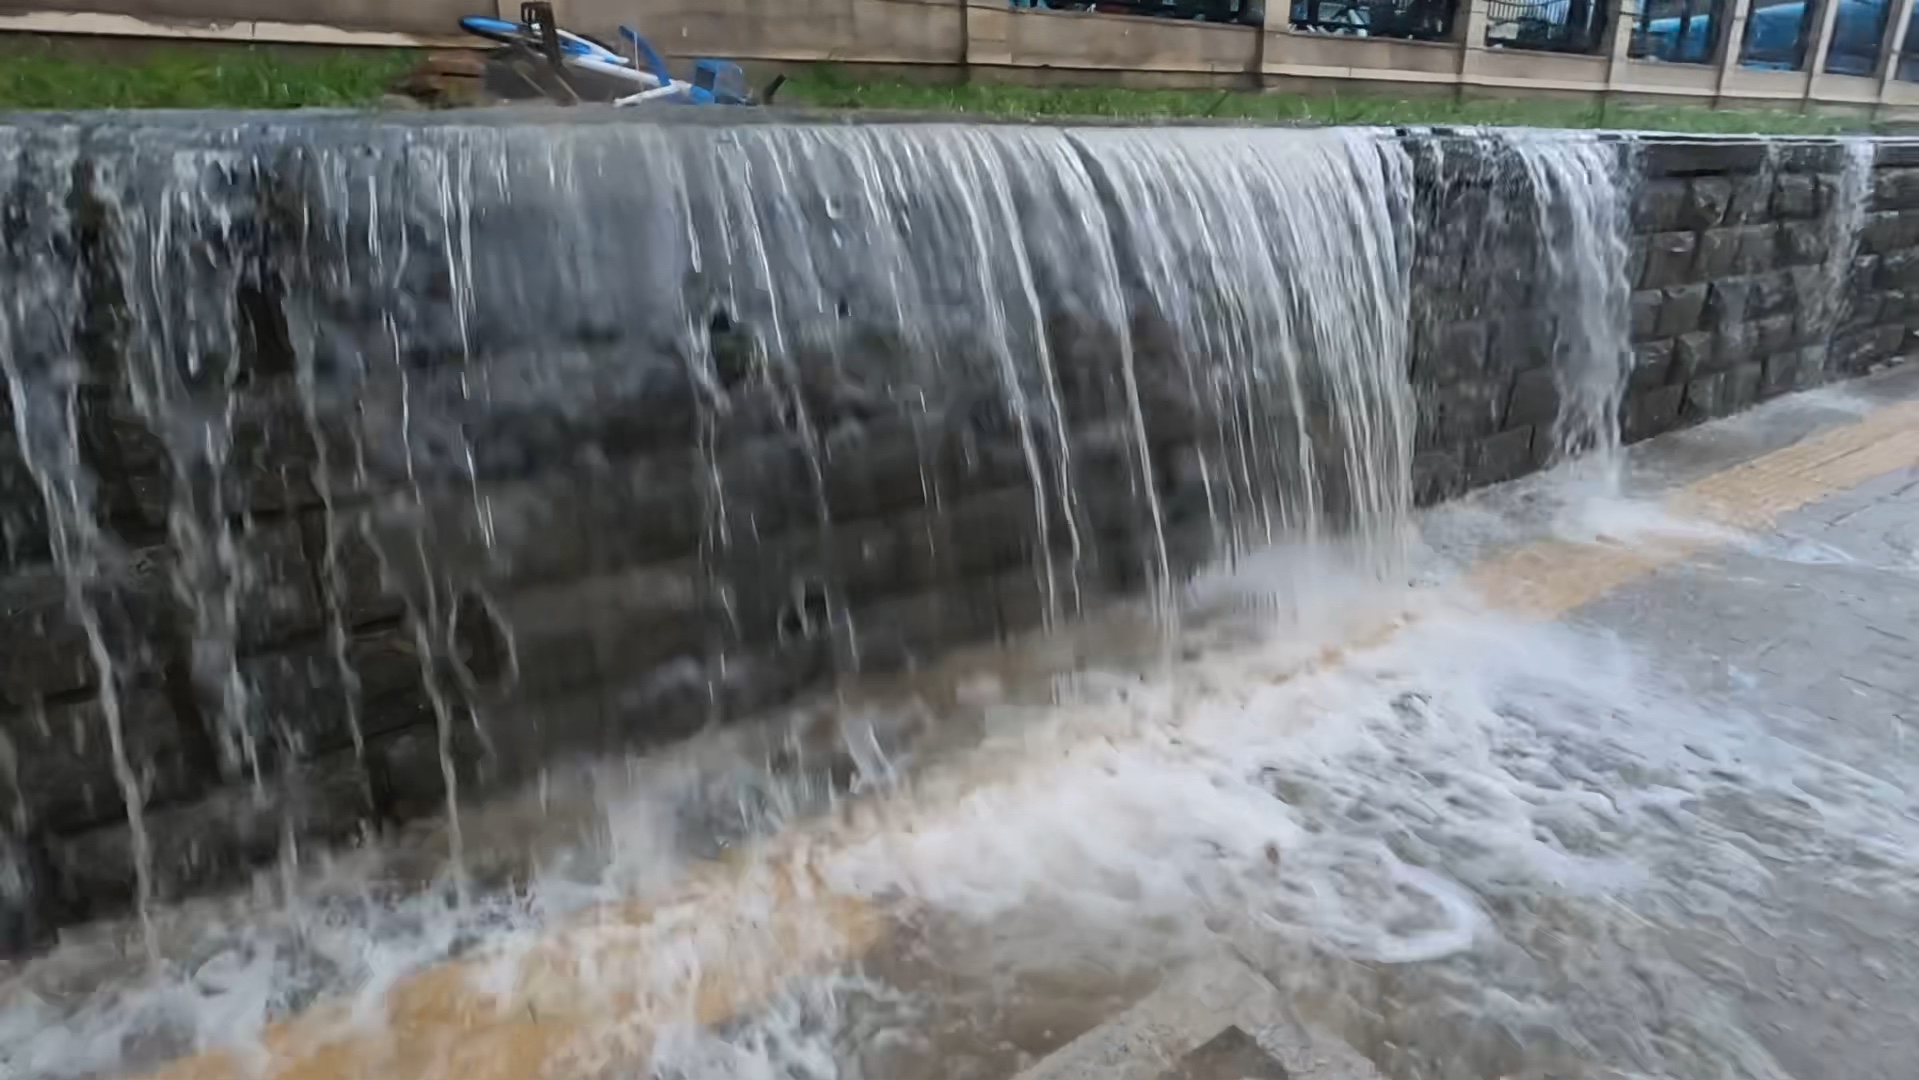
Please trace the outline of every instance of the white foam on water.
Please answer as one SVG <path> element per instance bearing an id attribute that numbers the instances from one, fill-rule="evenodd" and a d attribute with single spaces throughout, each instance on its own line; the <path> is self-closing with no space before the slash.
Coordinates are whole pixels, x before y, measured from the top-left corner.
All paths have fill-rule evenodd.
<path id="1" fill-rule="evenodd" d="M 1417 966 L 1459 1022 L 1551 1031 L 1556 1049 L 1646 1075 L 1774 1076 L 1765 1052 L 1737 1023 L 1724 993 L 1662 957 L 1634 955 L 1667 934 L 1770 908 L 1775 866 L 1784 860 L 1845 890 L 1910 897 L 1916 829 L 1902 789 L 1770 734 L 1765 722 L 1723 701 L 1699 702 L 1614 636 L 1590 629 L 1522 624 L 1451 602 L 1423 612 L 1386 643 L 1320 669 L 1276 679 L 1273 658 L 1297 652 L 1283 640 L 1210 648 L 1167 681 L 1113 674 L 1048 718 L 1071 736 L 1029 730 L 1017 758 L 1049 763 L 1014 782 L 975 789 L 935 815 L 920 814 L 831 860 L 834 881 L 850 891 L 987 925 L 1052 913 L 996 954 L 1003 963 L 1044 968 L 1099 949 L 1116 969 L 1176 963 L 1228 928 L 1243 941 L 1306 941 L 1350 962 Z M 1685 1000 L 1643 1000 L 1645 969 Z M 1588 935 L 1555 955 L 1534 933 Z M 1483 1075 L 1465 1050 L 1443 1075 Z"/>
<path id="2" fill-rule="evenodd" d="M 55 1078 L 136 1074 L 178 1055 L 209 1047 L 229 1047 L 249 1055 L 268 1020 L 301 1009 L 321 995 L 343 995 L 367 1014 L 398 977 L 456 951 L 459 942 L 527 924 L 509 901 L 453 913 L 438 895 L 385 902 L 363 895 L 363 899 L 284 906 L 230 899 L 156 911 L 156 938 L 166 965 L 156 974 L 130 959 L 127 942 L 106 937 L 69 941 L 0 980 L 0 1063 L 27 1076 Z"/>
<path id="3" fill-rule="evenodd" d="M 965 681 L 968 700 L 1001 716 L 979 747 L 905 777 L 850 817 L 830 819 L 768 866 L 814 865 L 836 890 L 868 899 L 911 925 L 991 928 L 977 965 L 1007 977 L 1102 964 L 1118 979 L 1197 956 L 1224 936 L 1252 955 L 1286 956 L 1301 999 L 1327 998 L 1361 971 L 1405 971 L 1391 1022 L 1412 1049 L 1444 1043 L 1426 1024 L 1534 1032 L 1549 1051 L 1646 1075 L 1767 1076 L 1772 1067 L 1711 986 L 1662 958 L 1661 934 L 1764 907 L 1778 859 L 1865 893 L 1910 892 L 1919 837 L 1899 788 L 1793 745 L 1727 702 L 1696 700 L 1618 638 L 1591 628 L 1514 623 L 1449 589 L 1410 591 L 1377 583 L 1357 560 L 1297 549 L 1268 552 L 1193 585 L 1184 651 L 1168 665 L 1093 660 L 1049 684 L 1050 708 L 1022 697 L 1029 688 L 983 674 Z M 367 1021 L 395 977 L 481 941 L 500 959 L 489 975 L 505 979 L 536 931 L 592 903 L 671 888 L 688 864 L 686 812 L 764 786 L 737 745 L 700 744 L 606 782 L 600 840 L 571 868 L 554 858 L 523 897 L 458 913 L 433 896 L 381 903 L 181 915 L 204 953 L 173 943 L 169 977 L 97 984 L 114 946 L 74 943 L 5 986 L 0 1059 L 34 1077 L 103 1076 L 198 1045 L 246 1045 L 266 1019 L 324 992 L 348 995 Z M 793 981 L 768 1004 L 717 1030 L 669 1013 L 651 1019 L 653 1072 L 686 1080 L 726 1077 L 858 1077 L 880 1047 L 911 1041 L 931 1006 L 920 989 L 843 971 Z M 662 924 L 656 970 L 609 972 L 608 989 L 650 979 L 668 987 L 697 956 L 685 949 L 719 913 L 687 909 Z M 1402 1075 L 1464 1077 L 1498 1057 L 1463 1040 L 1451 1072 L 1401 1068 Z M 749 889 L 735 901 L 745 915 L 772 895 Z M 1366 1024 L 1322 1001 L 1351 1036 Z M 1678 999 L 1645 996 L 1646 971 Z"/>
<path id="4" fill-rule="evenodd" d="M 722 1032 L 695 1024 L 672 1024 L 659 1033 L 647 1072 L 636 1074 L 666 1080 L 703 1080 L 708 1077 L 725 1077 L 729 1080 L 826 1080 L 863 1075 L 846 1064 L 859 1050 L 884 1052 L 887 1043 L 911 1041 L 911 1028 L 926 1016 L 912 996 L 862 976 L 836 973 L 797 979 L 767 1006 Z M 855 1011 L 861 1020 L 850 1022 Z"/>
<path id="5" fill-rule="evenodd" d="M 387 992 L 413 972 L 480 948 L 507 960 L 521 954 L 541 930 L 566 922 L 594 904 L 657 894 L 678 883 L 694 856 L 688 849 L 686 813 L 703 798 L 718 798 L 746 760 L 730 737 L 696 741 L 653 760 L 603 763 L 557 781 L 573 786 L 567 807 L 536 792 L 472 814 L 468 822 L 511 862 L 516 843 L 537 854 L 522 883 L 461 904 L 440 886 L 422 889 L 411 879 L 418 870 L 444 875 L 444 841 L 431 835 L 412 838 L 417 851 L 402 843 L 317 864 L 296 880 L 293 900 L 274 888 L 174 905 L 154 912 L 159 969 L 148 971 L 128 927 L 106 923 L 68 936 L 55 950 L 0 972 L 0 1066 L 47 1079 L 135 1074 L 181 1054 L 222 1047 L 252 1056 L 266 1025 L 324 999 L 345 1002 L 348 1022 L 372 1030 L 380 1024 Z M 583 836 L 561 826 L 579 814 L 582 799 L 590 805 Z"/>
<path id="6" fill-rule="evenodd" d="M 1670 541 L 1716 544 L 1736 543 L 1745 539 L 1737 530 L 1679 513 L 1662 501 L 1598 492 L 1591 497 L 1566 503 L 1553 521 L 1553 536 L 1558 539 L 1585 544 L 1640 545 Z"/>
<path id="7" fill-rule="evenodd" d="M 69 934 L 52 951 L 0 969 L 0 1074 L 63 1080 L 140 1074 L 176 1057 L 211 1050 L 230 1050 L 243 1062 L 259 1062 L 268 1025 L 329 1001 L 344 1007 L 323 1029 L 348 1038 L 382 1031 L 389 993 L 412 975 L 454 958 L 470 959 L 474 990 L 504 994 L 523 982 L 526 961 L 566 932 L 584 965 L 579 984 L 590 1003 L 637 992 L 653 1004 L 573 1047 L 581 1062 L 599 1065 L 642 1058 L 656 1031 L 667 1048 L 704 1046 L 687 991 L 709 958 L 724 955 L 736 978 L 748 967 L 779 971 L 794 940 L 760 939 L 776 906 L 789 901 L 808 912 L 806 895 L 793 895 L 794 858 L 748 854 L 732 889 L 689 886 L 689 874 L 729 848 L 745 848 L 832 803 L 821 763 L 808 766 L 798 744 L 834 705 L 829 699 L 756 724 L 715 731 L 648 755 L 560 767 L 533 789 L 466 812 L 467 868 L 495 877 L 493 887 L 462 903 L 455 897 L 442 827 L 425 825 L 378 847 L 314 863 L 290 881 L 263 875 L 253 891 L 155 908 L 153 942 L 160 964 L 148 967 L 136 926 L 106 921 Z M 865 707 L 850 701 L 837 717 L 855 789 L 885 784 L 899 727 L 924 719 L 912 708 Z M 651 920 L 629 932 L 598 918 L 604 906 L 659 900 Z M 789 928 L 802 937 L 839 933 L 829 920 L 800 918 Z M 810 752 L 833 757 L 832 740 Z"/>

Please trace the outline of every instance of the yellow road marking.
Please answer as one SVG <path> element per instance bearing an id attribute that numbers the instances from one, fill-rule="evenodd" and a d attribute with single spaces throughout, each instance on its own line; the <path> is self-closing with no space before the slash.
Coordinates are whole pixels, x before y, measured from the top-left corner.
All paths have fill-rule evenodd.
<path id="1" fill-rule="evenodd" d="M 1755 531 L 1769 526 L 1782 515 L 1885 474 L 1919 464 L 1919 402 L 1878 409 L 1861 420 L 1699 480 L 1670 495 L 1665 504 L 1676 518 L 1739 531 Z M 1555 540 L 1532 544 L 1489 560 L 1469 574 L 1469 583 L 1496 608 L 1543 620 L 1576 609 L 1631 581 L 1717 544 L 1717 537 L 1704 533 L 1666 536 L 1625 544 L 1584 544 Z"/>
<path id="2" fill-rule="evenodd" d="M 863 899 L 833 893 L 792 856 L 802 845 L 789 837 L 761 858 L 706 865 L 666 902 L 604 907 L 547 934 L 517 955 L 445 963 L 402 980 L 388 992 L 375 1018 L 354 1017 L 344 1005 L 327 1005 L 268 1028 L 258 1052 L 214 1051 L 168 1065 L 149 1080 L 575 1080 L 645 1059 L 655 1030 L 671 1021 L 717 1024 L 756 1005 L 796 974 L 824 969 L 868 950 L 886 934 L 887 917 Z M 1670 496 L 1668 506 L 1678 515 L 1741 530 L 1761 529 L 1781 515 L 1899 468 L 1919 465 L 1919 402 L 1879 409 L 1858 422 L 1707 477 Z M 1714 543 L 1703 535 L 1634 546 L 1545 541 L 1494 557 L 1467 578 L 1495 607 L 1541 619 L 1561 614 Z M 1401 620 L 1321 658 L 1332 665 L 1355 648 L 1380 644 L 1404 624 Z M 866 824 L 833 837 L 842 847 L 872 834 L 878 816 L 866 815 Z"/>

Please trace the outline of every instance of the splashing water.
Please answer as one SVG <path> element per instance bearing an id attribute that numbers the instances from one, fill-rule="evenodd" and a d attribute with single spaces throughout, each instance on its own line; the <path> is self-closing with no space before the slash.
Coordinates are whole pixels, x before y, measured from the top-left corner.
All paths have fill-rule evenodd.
<path id="1" fill-rule="evenodd" d="M 550 963 L 621 1015 L 566 1049 L 580 1071 L 676 1078 L 1010 1077 L 1225 943 L 1392 1076 L 1437 1080 L 1601 1065 L 1640 1075 L 1777 1075 L 1724 984 L 1663 958 L 1676 942 L 1712 955 L 1725 911 L 1771 905 L 1756 830 L 1858 891 L 1896 890 L 1912 829 L 1886 785 L 1752 732 L 1752 717 L 1697 703 L 1622 643 L 1594 630 L 1513 625 L 1452 595 L 1404 592 L 1412 519 L 1414 262 L 1415 162 L 1388 132 L 829 126 L 316 127 L 253 127 L 181 149 L 153 136 L 138 173 L 101 175 L 113 268 L 150 290 L 123 305 L 133 414 L 169 462 L 165 521 L 201 719 L 223 738 L 222 776 L 296 789 L 332 775 L 307 743 L 338 742 L 356 809 L 389 795 L 392 741 L 363 660 L 368 642 L 398 640 L 426 695 L 441 817 L 350 853 L 293 860 L 252 893 L 152 906 L 138 764 L 114 741 L 154 969 L 128 963 L 115 926 L 82 931 L 0 983 L 0 1063 L 61 1079 L 131 1073 L 210 1046 L 258 1053 L 262 1028 L 322 1000 L 344 1001 L 348 1030 L 372 1032 L 416 971 L 458 957 L 475 986 L 510 989 Z M 632 513 L 601 533 L 514 503 L 556 468 L 610 502 L 618 486 L 685 485 L 690 581 L 652 577 L 640 603 L 675 605 L 697 645 L 632 686 L 594 687 L 596 715 L 632 717 L 622 700 L 689 683 L 709 719 L 735 719 L 733 675 L 764 661 L 768 638 L 816 652 L 835 692 L 650 754 L 541 765 L 543 732 L 568 730 L 569 660 L 510 616 L 582 530 L 596 574 L 628 573 L 657 521 Z M 1488 139 L 1524 173 L 1512 212 L 1538 233 L 1538 301 L 1553 317 L 1554 453 L 1619 458 L 1618 410 L 1629 367 L 1623 143 L 1544 134 Z M 1042 634 L 886 681 L 890 643 L 854 563 L 779 562 L 770 540 L 799 533 L 820 551 L 862 550 L 842 482 L 890 423 L 909 433 L 930 565 L 966 559 L 961 532 L 1009 531 Z M 230 485 L 248 379 L 288 378 L 307 441 L 314 636 L 338 715 L 323 731 L 270 712 L 251 680 L 247 601 L 263 577 L 246 544 L 273 516 Z M 53 552 L 82 612 L 115 550 L 76 427 L 71 343 L 43 346 L 78 318 L 65 291 L 0 304 L 14 423 L 57 534 Z M 206 299 L 271 285 L 284 291 L 282 371 L 224 368 L 260 326 Z M 608 465 L 659 428 L 686 435 L 674 476 Z M 518 795 L 473 799 L 460 745 L 485 742 Z M 66 241 L 53 213 L 7 257 L 25 275 Z M 768 485 L 737 468 L 748 437 L 797 452 Z M 983 525 L 959 513 L 989 471 L 1016 509 Z M 364 596 L 351 562 L 370 547 L 382 588 Z M 939 455 L 957 416 L 968 431 L 960 470 Z M 235 226 L 266 205 L 278 248 Z M 36 147 L 4 167 L 71 168 Z M 619 913 L 656 903 L 643 932 L 624 934 Z M 628 662 L 594 638 L 601 673 Z"/>
<path id="2" fill-rule="evenodd" d="M 1317 1021 L 1339 1029 L 1392 1076 L 1465 1078 L 1606 1066 L 1622 1075 L 1734 1077 L 1786 1075 L 1743 1019 L 1740 976 L 1714 977 L 1747 937 L 1738 920 L 1781 917 L 1774 860 L 1790 849 L 1801 873 L 1865 893 L 1906 897 L 1912 829 L 1895 786 L 1763 732 L 1760 720 L 1720 701 L 1703 706 L 1615 639 L 1589 630 L 1523 626 L 1440 601 L 1389 642 L 1314 671 L 1305 637 L 1276 640 L 1189 618 L 1198 648 L 1178 673 L 1112 667 L 1082 673 L 1043 717 L 983 748 L 990 780 L 947 786 L 933 768 L 878 830 L 849 844 L 826 841 L 826 875 L 845 893 L 880 899 L 956 951 L 935 953 L 941 997 L 906 1010 L 830 997 L 828 983 L 802 980 L 780 1004 L 736 1029 L 658 1048 L 655 1063 L 668 1074 L 707 1077 L 792 1067 L 817 1076 L 1008 1075 L 1007 1061 L 1046 1052 L 1074 1035 L 1075 1002 L 1095 1021 L 1113 1011 L 1102 1000 L 1200 955 L 1222 936 L 1278 979 Z M 1000 1032 L 982 1001 L 1052 1019 L 1063 1030 L 1009 1035 L 1011 1046 L 987 1049 L 942 1031 L 937 1017 L 970 1008 L 975 1025 Z M 1351 580 L 1326 591 L 1349 605 L 1366 591 Z M 905 1045 L 878 1038 L 867 1024 L 898 1031 Z"/>

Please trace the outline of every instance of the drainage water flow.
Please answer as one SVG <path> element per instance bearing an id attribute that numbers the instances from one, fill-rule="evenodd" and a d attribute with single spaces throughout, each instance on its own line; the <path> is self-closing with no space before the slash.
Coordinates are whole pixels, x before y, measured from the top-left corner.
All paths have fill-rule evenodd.
<path id="1" fill-rule="evenodd" d="M 1875 147 L 1869 139 L 1852 139 L 1845 142 L 1846 152 L 1842 168 L 1834 184 L 1821 179 L 1820 198 L 1823 203 L 1825 259 L 1816 292 L 1809 300 L 1804 318 L 1811 333 L 1824 337 L 1830 335 L 1847 312 L 1842 309 L 1846 284 L 1850 277 L 1872 186 L 1872 171 Z"/>
<path id="2" fill-rule="evenodd" d="M 81 269 L 61 226 L 73 227 L 66 204 L 52 196 L 59 189 L 58 176 L 75 168 L 79 157 L 72 139 L 53 138 L 34 147 L 35 154 L 0 158 L 0 188 L 43 193 L 9 216 L 4 252 L 9 295 L 0 308 L 0 373 L 4 373 L 16 449 L 42 500 L 46 549 L 64 585 L 66 607 L 81 629 L 110 756 L 110 766 L 127 822 L 135 907 L 143 949 L 150 960 L 157 960 L 149 907 L 153 898 L 151 839 L 147 831 L 139 763 L 130 750 L 121 697 L 125 643 L 109 640 L 108 605 L 116 603 L 114 575 L 124 572 L 119 551 L 97 519 L 95 484 L 81 460 L 81 394 L 89 376 L 74 337 Z M 8 845 L 9 881 L 23 880 L 17 846 Z"/>
<path id="3" fill-rule="evenodd" d="M 1391 144 L 1366 133 L 1340 133 L 1303 139 L 1267 132 L 1220 138 L 1216 133 L 1115 131 L 1077 133 L 1090 176 L 1114 208 L 1110 249 L 1095 234 L 1092 266 L 1114 270 L 1088 276 L 1088 307 L 1110 323 L 1132 308 L 1134 349 L 1147 342 L 1172 352 L 1173 371 L 1147 373 L 1183 390 L 1207 432 L 1186 465 L 1200 473 L 1197 488 L 1220 532 L 1212 539 L 1229 558 L 1285 537 L 1315 538 L 1324 530 L 1352 533 L 1379 543 L 1382 570 L 1391 567 L 1409 504 L 1407 477 L 1413 409 L 1405 378 L 1407 284 L 1392 213 L 1409 181 L 1404 156 Z M 1155 468 L 1136 357 L 1127 350 L 1120 365 L 1161 590 L 1170 588 L 1164 516 L 1149 478 Z M 1224 515 L 1213 477 L 1226 484 Z M 1146 393 L 1159 398 L 1168 388 L 1147 386 Z M 1127 299 L 1141 290 L 1150 304 Z"/>
<path id="4" fill-rule="evenodd" d="M 104 239 L 112 275 L 125 302 L 128 333 L 123 342 L 127 401 L 167 462 L 163 480 L 169 493 L 163 516 L 173 558 L 170 568 L 175 599 L 189 617 L 190 666 L 203 711 L 212 717 L 225 770 L 248 778 L 265 808 L 265 758 L 238 663 L 242 596 L 252 585 L 228 500 L 235 478 L 227 466 L 232 444 L 234 390 L 242 351 L 239 300 L 253 266 L 238 250 L 246 242 L 236 234 L 229 188 L 247 164 L 235 155 L 216 151 L 206 154 L 135 156 L 120 164 L 137 175 L 116 176 L 109 165 L 100 171 L 98 189 L 108 193 L 99 213 L 120 225 Z M 206 248 L 232 253 L 228 258 L 206 258 Z M 113 196 L 135 192 L 140 197 L 122 201 Z"/>
<path id="5" fill-rule="evenodd" d="M 1536 301 L 1552 320 L 1553 376 L 1559 400 L 1551 431 L 1553 461 L 1589 453 L 1609 471 L 1615 469 L 1620 440 L 1620 411 L 1633 361 L 1629 342 L 1628 199 L 1620 178 L 1629 143 L 1513 135 L 1510 142 L 1526 173 L 1544 266 Z"/>
<path id="6" fill-rule="evenodd" d="M 1641 773 L 1707 783 L 1661 721 L 1737 742 L 1714 718 L 1666 709 L 1628 658 L 1588 640 L 1453 618 L 1345 672 L 1310 669 L 1325 648 L 1410 604 L 1413 277 L 1416 164 L 1389 133 L 774 125 L 362 126 L 319 121 L 149 136 L 150 174 L 102 173 L 101 223 L 144 293 L 117 306 L 137 420 L 169 452 L 173 504 L 163 541 L 195 595 L 177 617 L 206 688 L 208 735 L 305 726 L 280 752 L 315 778 L 300 819 L 337 840 L 372 818 L 446 811 L 442 838 L 405 832 L 293 879 L 293 902 L 233 895 L 160 912 L 157 979 L 128 979 L 100 949 L 62 946 L 28 967 L 0 1020 L 0 1058 L 53 1078 L 140 1067 L 197 1045 L 244 1043 L 268 1017 L 330 995 L 371 1007 L 402 972 L 462 951 L 510 967 L 525 938 L 588 906 L 651 896 L 724 847 L 746 846 L 747 889 L 664 927 L 657 969 L 607 971 L 605 988 L 678 986 L 715 938 L 833 889 L 906 924 L 863 970 L 794 984 L 730 1028 L 685 1006 L 579 1052 L 684 1077 L 928 1075 L 972 1053 L 980 1076 L 1009 1075 L 1224 935 L 1268 968 L 1312 975 L 1294 989 L 1352 1037 L 1366 1036 L 1357 1000 L 1418 1038 L 1393 1062 L 1393 1031 L 1374 1031 L 1381 1059 L 1405 1077 L 1487 1075 L 1520 1065 L 1503 1043 L 1430 1069 L 1431 1030 L 1540 1027 L 1576 1057 L 1585 1037 L 1654 1073 L 1683 1056 L 1636 1040 L 1657 1024 L 1679 1024 L 1690 1060 L 1752 1061 L 1750 1049 L 1646 1006 L 1610 957 L 1558 968 L 1522 937 L 1637 936 L 1591 897 L 1689 853 L 1634 832 L 1664 811 Z M 1558 453 L 1613 452 L 1627 354 L 1621 144 L 1580 137 L 1479 140 L 1524 178 L 1510 212 L 1537 232 L 1539 307 L 1552 315 Z M 68 224 L 52 203 L 7 258 L 49 288 L 0 308 L 16 430 L 55 527 L 54 557 L 82 613 L 115 545 L 92 489 L 129 483 L 81 438 L 71 327 L 95 317 L 61 284 Z M 296 403 L 288 468 L 321 489 L 281 510 L 316 526 L 306 605 L 244 644 L 238 603 L 258 577 L 234 552 L 267 509 L 237 488 L 236 400 L 282 383 Z M 254 692 L 252 656 L 310 648 L 338 689 L 323 702 Z M 137 770 L 109 710 L 143 901 L 154 877 L 206 889 L 189 859 L 149 865 Z M 972 634 L 1047 628 L 1003 657 L 932 665 L 955 623 Z M 10 144 L 0 159 L 65 197 L 72 162 Z M 826 676 L 846 693 L 722 730 L 701 724 L 760 711 Z M 1554 979 L 1587 977 L 1596 1027 L 1552 1003 Z M 279 322 L 211 301 L 208 294 L 280 291 Z M 1349 969 L 1418 966 L 1408 1003 Z M 468 900 L 451 910 L 406 886 L 444 871 Z M 466 776 L 537 785 L 537 796 L 471 799 Z M 690 740 L 649 756 L 626 753 L 650 725 Z M 1713 847 L 1711 887 L 1743 887 L 1737 857 Z M 1058 1023 L 1009 1033 L 1052 989 Z M 810 816 L 812 831 L 783 849 L 755 838 Z M 1624 708 L 1626 752 L 1587 720 Z M 745 958 L 743 971 L 778 970 L 787 941 Z M 84 977 L 98 989 L 79 1005 L 50 992 Z M 794 932 L 809 947 L 840 930 L 830 919 Z M 847 814 L 825 814 L 849 790 L 872 796 Z M 896 685 L 856 677 L 920 669 Z M 928 996 L 930 964 L 953 992 Z"/>

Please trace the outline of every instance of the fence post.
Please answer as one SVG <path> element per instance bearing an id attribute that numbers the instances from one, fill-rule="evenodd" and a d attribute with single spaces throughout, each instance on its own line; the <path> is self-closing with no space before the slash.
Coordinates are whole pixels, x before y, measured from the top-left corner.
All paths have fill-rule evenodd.
<path id="1" fill-rule="evenodd" d="M 1820 16 L 1809 51 L 1806 91 L 1800 105 L 1803 111 L 1816 98 L 1833 39 L 1839 3 L 1829 2 L 1821 5 Z"/>
<path id="2" fill-rule="evenodd" d="M 1252 90 L 1264 92 L 1268 87 L 1269 81 L 1266 73 L 1268 44 L 1271 31 L 1263 19 L 1261 25 L 1254 28 L 1257 36 L 1255 45 L 1251 75 Z M 1290 22 L 1290 5 L 1283 15 Z M 1267 18 L 1271 17 L 1270 7 L 1267 11 Z"/>
<path id="3" fill-rule="evenodd" d="M 1608 41 L 1606 87 L 1601 100 L 1602 111 L 1623 80 L 1625 72 L 1630 70 L 1630 49 L 1634 28 L 1639 15 L 1639 6 L 1648 0 L 1616 0 L 1612 3 L 1608 26 L 1610 37 Z"/>
<path id="4" fill-rule="evenodd" d="M 1014 12 L 1006 0 L 962 0 L 966 5 L 964 22 L 966 80 L 972 82 L 974 67 L 980 65 L 1011 65 L 1010 37 L 1012 20 L 1022 14 Z"/>
<path id="5" fill-rule="evenodd" d="M 1467 88 L 1476 84 L 1481 59 L 1486 50 L 1486 36 L 1489 25 L 1490 0 L 1462 0 L 1464 6 L 1463 19 L 1456 19 L 1456 26 L 1463 24 L 1463 29 L 1455 29 L 1455 47 L 1460 50 L 1457 98 L 1463 101 L 1467 95 Z"/>
<path id="6" fill-rule="evenodd" d="M 1731 0 L 1731 13 L 1724 26 L 1719 29 L 1715 46 L 1719 51 L 1718 73 L 1713 98 L 1713 104 L 1716 108 L 1723 103 L 1726 87 L 1732 72 L 1738 63 L 1746 25 L 1750 11 L 1750 0 Z"/>
<path id="7" fill-rule="evenodd" d="M 1886 104 L 1890 86 L 1897 77 L 1903 56 L 1903 49 L 1906 36 L 1909 30 L 1914 9 L 1914 0 L 1895 0 L 1893 11 L 1888 21 L 1888 32 L 1883 40 L 1876 74 L 1878 79 L 1878 91 L 1875 109 Z"/>
<path id="8" fill-rule="evenodd" d="M 971 48 L 970 41 L 971 29 L 970 0 L 954 0 L 959 9 L 959 39 L 957 45 L 957 58 L 960 69 L 960 78 L 962 82 L 971 82 L 970 67 Z"/>

